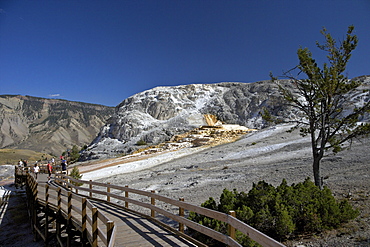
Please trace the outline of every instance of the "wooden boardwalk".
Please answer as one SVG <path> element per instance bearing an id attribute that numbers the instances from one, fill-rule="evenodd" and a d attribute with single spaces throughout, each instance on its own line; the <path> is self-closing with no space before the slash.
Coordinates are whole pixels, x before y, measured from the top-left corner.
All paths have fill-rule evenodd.
<path id="1" fill-rule="evenodd" d="M 115 246 L 175 246 L 198 246 L 162 227 L 150 220 L 128 211 L 120 207 L 100 201 L 89 200 L 110 220 L 113 221 L 116 227 Z M 37 179 L 38 185 L 38 190 L 40 195 L 44 194 L 45 188 L 47 181 L 47 174 L 39 174 Z M 49 204 L 57 205 L 56 199 L 49 199 Z M 48 186 L 59 186 L 51 181 Z M 101 229 L 105 229 L 105 225 L 98 225 Z M 71 217 L 79 218 L 79 215 L 74 215 Z M 67 191 L 66 190 L 61 194 L 65 195 Z M 78 204 L 78 202 L 73 202 L 73 204 Z M 40 199 L 44 200 L 46 199 L 41 197 Z"/>
<path id="2" fill-rule="evenodd" d="M 283 247 L 284 245 L 237 219 L 233 210 L 226 213 L 216 211 L 184 202 L 183 197 L 177 200 L 157 194 L 153 191 L 144 191 L 118 185 L 76 179 L 60 173 L 53 175 L 53 179 L 48 183 L 46 174 L 39 174 L 36 181 L 33 173 L 15 167 L 15 180 L 18 185 L 22 184 L 26 185 L 27 200 L 31 222 L 31 226 L 36 240 L 41 237 L 47 247 L 51 241 L 57 241 L 59 246 L 130 246 L 206 246 L 185 233 L 185 228 L 205 235 L 230 247 L 239 247 L 243 246 L 236 241 L 236 231 L 249 237 L 263 246 L 275 247 Z M 196 223 L 185 216 L 184 212 L 192 212 L 221 222 L 227 226 L 227 233 L 218 232 L 204 225 Z"/>
<path id="3" fill-rule="evenodd" d="M 187 246 L 197 246 L 178 236 L 177 236 L 147 219 L 131 213 L 123 211 L 119 208 L 113 205 L 109 205 L 102 203 L 94 203 L 97 207 L 105 212 L 110 219 L 114 221 L 118 231 L 116 237 L 116 245 L 119 246 Z"/>

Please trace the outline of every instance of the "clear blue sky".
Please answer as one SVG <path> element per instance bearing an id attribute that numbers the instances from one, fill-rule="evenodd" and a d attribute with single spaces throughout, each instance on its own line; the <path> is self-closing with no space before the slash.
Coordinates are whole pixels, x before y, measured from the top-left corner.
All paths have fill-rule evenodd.
<path id="1" fill-rule="evenodd" d="M 343 39 L 349 25 L 355 25 L 355 33 L 359 39 L 359 44 L 350 61 L 347 72 L 350 78 L 370 74 L 370 0 L 265 0 L 222 0 L 142 0 L 125 1 L 117 0 L 46 0 L 24 1 L 0 0 L 0 94 L 18 94 L 49 98 L 49 97 L 114 106 L 133 94 L 158 86 L 167 86 L 197 83 L 211 83 L 228 81 L 251 82 L 269 79 L 269 71 L 278 76 L 298 63 L 296 52 L 300 46 L 309 48 L 316 59 L 325 54 L 315 47 L 315 41 L 324 41 L 320 31 L 325 26 L 335 39 Z"/>

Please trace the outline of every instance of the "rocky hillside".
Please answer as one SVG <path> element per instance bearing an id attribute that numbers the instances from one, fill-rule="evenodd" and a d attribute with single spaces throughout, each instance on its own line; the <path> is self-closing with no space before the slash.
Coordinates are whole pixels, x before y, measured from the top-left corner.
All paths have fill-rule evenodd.
<path id="1" fill-rule="evenodd" d="M 113 114 L 114 108 L 105 106 L 55 99 L 47 99 L 28 96 L 0 95 L 0 148 L 30 149 L 30 150 L 59 155 L 64 151 L 74 145 L 82 146 L 90 143 L 95 138 L 101 127 L 105 124 L 107 119 Z"/>
<path id="2" fill-rule="evenodd" d="M 284 120 L 290 120 L 298 117 L 295 111 L 284 104 L 276 85 L 270 81 L 262 81 L 253 83 L 233 83 L 229 82 L 210 84 L 198 84 L 168 87 L 157 87 L 137 94 L 126 99 L 116 107 L 115 113 L 109 120 L 84 154 L 85 159 L 113 156 L 122 153 L 130 153 L 139 148 L 138 143 L 156 144 L 170 140 L 174 136 L 188 131 L 203 125 L 208 125 L 206 116 L 213 115 L 223 123 L 240 125 L 255 129 L 266 127 L 267 123 L 263 121 L 260 112 L 263 107 L 267 107 L 272 114 Z M 368 92 L 364 92 L 362 88 L 351 97 L 351 102 L 345 107 L 351 110 L 359 103 L 369 100 Z M 370 89 L 370 76 L 355 78 L 366 82 L 366 88 Z M 286 87 L 291 87 L 287 80 L 279 82 Z"/>

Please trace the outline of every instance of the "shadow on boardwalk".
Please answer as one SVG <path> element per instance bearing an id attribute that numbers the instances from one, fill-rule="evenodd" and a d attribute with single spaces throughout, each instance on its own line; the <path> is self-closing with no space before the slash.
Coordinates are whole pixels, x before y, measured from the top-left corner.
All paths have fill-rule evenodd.
<path id="1" fill-rule="evenodd" d="M 121 208 L 117 206 L 104 203 L 100 202 L 94 202 L 94 205 L 108 213 L 112 217 L 114 217 L 113 220 L 122 226 L 125 225 L 127 226 L 125 230 L 120 232 L 117 237 L 126 239 L 125 246 L 172 246 L 176 247 L 185 246 L 196 246 L 191 243 L 183 239 L 182 241 L 179 237 L 174 237 L 174 234 L 160 227 L 149 220 L 134 214 L 125 211 Z"/>
<path id="2" fill-rule="evenodd" d="M 21 247 L 25 246 L 30 247 L 39 247 L 44 246 L 43 241 L 34 242 L 33 240 L 34 238 L 31 229 L 30 221 L 28 216 L 27 207 L 27 203 L 26 194 L 24 188 L 16 188 L 14 184 L 12 183 L 0 187 L 3 192 L 4 190 L 3 199 L 0 208 L 0 247 L 7 247 L 14 246 Z"/>

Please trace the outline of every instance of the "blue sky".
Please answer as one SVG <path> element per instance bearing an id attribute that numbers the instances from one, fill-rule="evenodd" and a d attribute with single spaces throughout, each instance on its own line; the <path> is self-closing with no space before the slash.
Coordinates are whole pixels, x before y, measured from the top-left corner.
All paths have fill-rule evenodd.
<path id="1" fill-rule="evenodd" d="M 228 81 L 251 82 L 269 79 L 269 71 L 278 76 L 295 66 L 298 62 L 296 51 L 300 46 L 309 48 L 319 63 L 324 61 L 324 53 L 314 46 L 316 41 L 323 42 L 323 37 L 319 31 L 325 26 L 334 38 L 343 40 L 348 26 L 353 24 L 359 41 L 347 68 L 349 78 L 370 74 L 370 1 L 366 0 L 257 0 L 195 0 L 142 0 L 133 1 L 109 0 L 21 1 L 2 0 L 0 4 L 0 94 L 18 94 L 49 98 L 56 98 L 114 106 L 130 96 L 157 86 L 170 86 L 195 83 L 211 83 Z"/>

